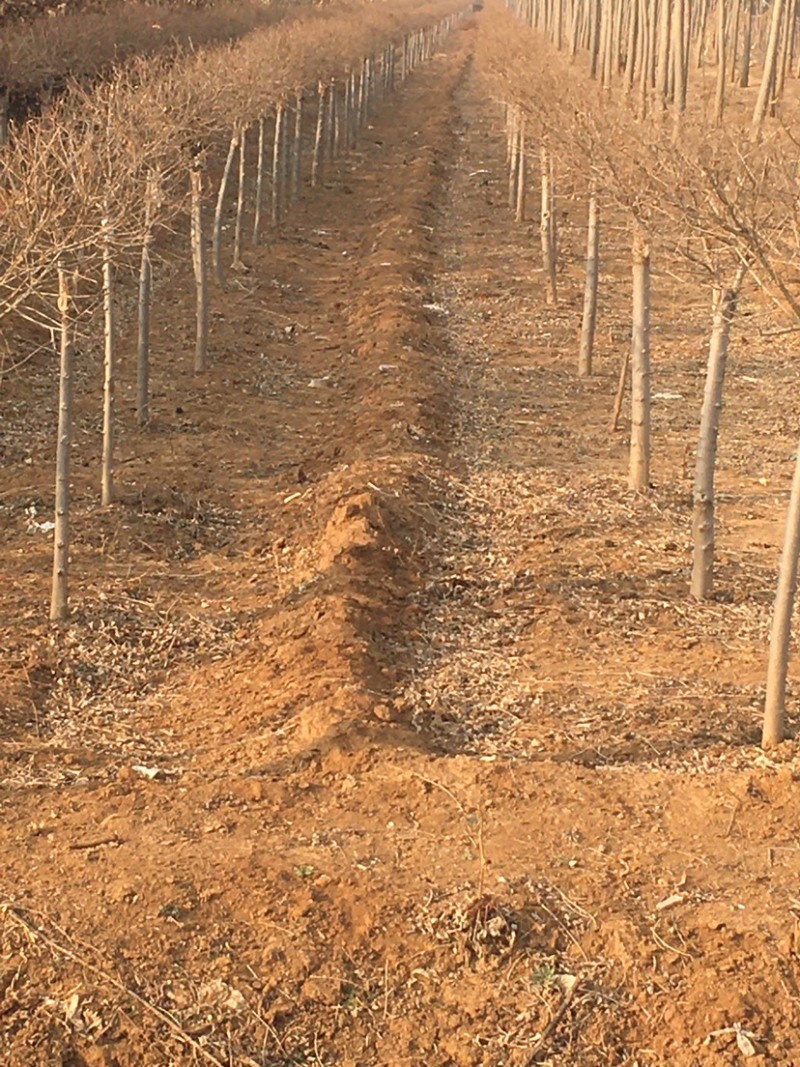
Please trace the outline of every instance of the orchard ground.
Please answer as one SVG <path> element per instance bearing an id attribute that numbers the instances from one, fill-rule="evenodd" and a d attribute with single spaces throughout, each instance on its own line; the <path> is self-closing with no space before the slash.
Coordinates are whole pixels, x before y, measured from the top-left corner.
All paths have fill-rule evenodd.
<path id="1" fill-rule="evenodd" d="M 162 277 L 156 317 L 154 422 L 145 433 L 134 429 L 132 381 L 121 394 L 119 503 L 98 511 L 98 352 L 81 352 L 72 625 L 58 634 L 45 622 L 50 562 L 49 519 L 55 404 L 53 356 L 42 352 L 2 384 L 4 590 L 2 608 L 0 787 L 0 1062 L 9 1067 L 65 1067 L 475 1065 L 731 1064 L 754 1050 L 754 1062 L 800 1063 L 797 743 L 767 757 L 757 747 L 770 610 L 800 406 L 800 372 L 790 338 L 764 339 L 767 310 L 745 299 L 734 337 L 720 451 L 719 583 L 715 600 L 698 605 L 687 598 L 691 472 L 705 361 L 710 297 L 654 267 L 654 489 L 644 497 L 626 490 L 626 436 L 607 429 L 621 354 L 628 341 L 628 231 L 610 212 L 604 235 L 597 375 L 576 379 L 585 214 L 584 190 L 565 176 L 559 185 L 560 307 L 545 305 L 536 220 L 516 227 L 507 212 L 502 119 L 473 68 L 474 20 L 382 107 L 357 149 L 230 280 L 213 316 L 214 367 L 207 377 L 192 376 L 192 289 L 179 274 Z"/>

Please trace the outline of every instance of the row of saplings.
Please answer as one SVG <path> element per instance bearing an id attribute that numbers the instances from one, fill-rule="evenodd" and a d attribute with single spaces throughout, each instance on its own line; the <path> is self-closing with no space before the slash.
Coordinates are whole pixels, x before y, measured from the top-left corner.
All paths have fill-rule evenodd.
<path id="1" fill-rule="evenodd" d="M 479 59 L 502 106 L 507 140 L 508 202 L 518 221 L 526 219 L 529 168 L 535 165 L 541 197 L 539 215 L 542 267 L 548 303 L 557 303 L 557 213 L 555 209 L 555 145 L 580 162 L 578 172 L 589 175 L 586 274 L 577 370 L 580 376 L 591 376 L 600 276 L 600 191 L 628 213 L 632 238 L 632 328 L 630 349 L 624 353 L 611 424 L 618 428 L 628 380 L 631 384 L 629 485 L 640 492 L 649 489 L 651 447 L 650 318 L 651 234 L 660 222 L 667 226 L 679 219 L 681 237 L 672 247 L 713 282 L 712 321 L 693 490 L 693 548 L 691 594 L 700 600 L 712 596 L 715 546 L 715 465 L 729 339 L 742 285 L 749 275 L 772 282 L 780 298 L 798 316 L 800 308 L 776 266 L 775 244 L 784 238 L 779 204 L 789 204 L 796 177 L 783 143 L 762 135 L 765 113 L 759 112 L 749 131 L 722 128 L 719 122 L 705 130 L 702 108 L 687 111 L 685 97 L 669 123 L 666 98 L 660 116 L 648 119 L 633 107 L 629 92 L 598 94 L 590 67 L 585 73 L 554 45 L 558 34 L 542 6 L 541 28 L 523 28 L 507 13 L 493 11 Z M 786 689 L 791 628 L 800 551 L 800 448 L 787 517 L 771 634 L 762 744 L 772 747 L 786 738 Z M 524 21 L 532 21 L 538 2 L 522 8 Z M 531 152 L 531 130 L 537 131 L 535 152 Z M 661 198 L 655 211 L 647 200 Z"/>
<path id="2" fill-rule="evenodd" d="M 162 59 L 132 64 L 111 80 L 86 89 L 77 86 L 42 119 L 14 129 L 1 161 L 0 207 L 12 223 L 0 237 L 0 320 L 20 314 L 54 329 L 59 339 L 60 363 L 51 620 L 62 622 L 69 615 L 70 493 L 76 338 L 80 329 L 93 328 L 102 301 L 104 369 L 101 498 L 103 506 L 115 501 L 115 389 L 118 366 L 118 278 L 123 267 L 138 268 L 137 419 L 143 427 L 149 420 L 151 303 L 156 238 L 182 220 L 188 192 L 189 237 L 196 294 L 195 371 L 201 374 L 209 365 L 209 314 L 212 283 L 225 290 L 224 223 L 235 176 L 232 262 L 238 265 L 246 239 L 258 245 L 268 221 L 276 228 L 302 189 L 320 186 L 327 167 L 355 146 L 358 134 L 382 99 L 434 52 L 460 16 L 452 2 L 408 0 L 391 11 L 351 8 L 336 16 L 321 11 L 316 22 L 260 29 L 236 45 L 169 63 Z M 211 189 L 210 173 L 225 125 L 229 131 L 217 185 Z M 57 310 L 47 304 L 54 264 L 57 283 Z M 208 193 L 212 193 L 213 220 L 206 220 Z M 53 202 L 53 187 L 63 189 L 62 203 Z M 245 206 L 252 205 L 252 217 L 245 220 Z"/>

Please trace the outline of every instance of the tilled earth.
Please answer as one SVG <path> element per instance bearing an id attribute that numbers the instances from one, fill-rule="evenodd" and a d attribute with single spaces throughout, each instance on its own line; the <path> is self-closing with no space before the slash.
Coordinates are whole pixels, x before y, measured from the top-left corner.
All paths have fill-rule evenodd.
<path id="1" fill-rule="evenodd" d="M 217 296 L 213 323 L 214 367 L 204 379 L 191 375 L 191 292 L 183 271 L 170 268 L 160 285 L 153 426 L 134 429 L 130 380 L 121 387 L 120 502 L 97 509 L 98 353 L 87 346 L 79 385 L 73 623 L 62 633 L 47 627 L 48 533 L 54 405 L 52 358 L 42 353 L 2 383 L 0 439 L 7 471 L 0 499 L 5 568 L 0 637 L 0 851 L 0 1063 L 14 1067 L 290 1067 L 669 1064 L 800 1063 L 797 745 L 768 758 L 756 747 L 769 615 L 798 415 L 800 364 L 759 332 L 767 312 L 747 304 L 735 336 L 720 455 L 720 553 L 718 596 L 702 606 L 687 599 L 690 468 L 702 385 L 709 296 L 657 271 L 654 281 L 654 489 L 641 498 L 626 490 L 626 437 L 607 428 L 628 322 L 627 232 L 611 210 L 606 227 L 596 376 L 576 379 L 585 202 L 567 172 L 560 183 L 560 305 L 547 307 L 538 260 L 538 219 L 515 226 L 506 207 L 504 124 L 472 61 L 474 22 L 381 107 L 353 154 L 336 165 Z"/>

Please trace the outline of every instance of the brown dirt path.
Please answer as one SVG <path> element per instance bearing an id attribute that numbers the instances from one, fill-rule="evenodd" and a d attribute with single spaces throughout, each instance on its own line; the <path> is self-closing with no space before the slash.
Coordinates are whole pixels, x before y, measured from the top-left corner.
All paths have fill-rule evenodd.
<path id="1" fill-rule="evenodd" d="M 609 266 L 599 377 L 578 389 L 571 372 L 579 290 L 581 205 L 564 194 L 562 308 L 550 312 L 541 300 L 534 227 L 513 228 L 503 204 L 501 127 L 470 65 L 474 25 L 384 107 L 358 151 L 231 285 L 216 324 L 217 368 L 206 383 L 187 375 L 189 289 L 171 293 L 175 316 L 162 324 L 163 388 L 158 422 L 125 471 L 126 503 L 89 524 L 77 552 L 82 589 L 72 645 L 45 656 L 48 634 L 36 621 L 45 586 L 24 520 L 25 485 L 46 483 L 47 440 L 32 450 L 3 514 L 12 566 L 3 627 L 6 713 L 0 828 L 0 1063 L 20 1067 L 164 1067 L 183 1064 L 486 1067 L 732 1064 L 738 1056 L 734 1024 L 755 1032 L 774 1062 L 799 1063 L 794 746 L 776 766 L 751 747 L 780 503 L 757 482 L 783 479 L 788 439 L 744 382 L 730 390 L 730 423 L 748 430 L 726 440 L 722 474 L 740 506 L 726 514 L 725 600 L 691 608 L 684 597 L 686 492 L 680 465 L 692 408 L 659 406 L 660 456 L 653 499 L 633 502 L 623 488 L 624 443 L 605 432 L 627 282 Z M 701 307 L 658 344 L 666 391 L 697 395 Z M 749 377 L 795 385 L 792 369 L 740 346 L 734 358 Z M 76 476 L 88 520 L 92 456 Z M 161 768 L 152 781 L 131 765 Z"/>

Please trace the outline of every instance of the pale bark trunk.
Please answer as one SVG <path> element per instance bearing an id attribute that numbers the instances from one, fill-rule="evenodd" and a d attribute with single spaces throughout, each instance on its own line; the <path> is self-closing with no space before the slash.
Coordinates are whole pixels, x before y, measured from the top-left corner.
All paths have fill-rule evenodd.
<path id="1" fill-rule="evenodd" d="M 715 103 L 715 122 L 721 125 L 723 119 L 725 98 L 725 90 L 727 74 L 726 37 L 726 9 L 725 0 L 717 0 L 718 12 L 717 47 L 717 69 Z M 740 0 L 734 0 L 735 4 Z"/>
<path id="2" fill-rule="evenodd" d="M 714 480 L 718 437 L 723 398 L 723 390 L 731 326 L 744 273 L 740 271 L 731 287 L 721 290 L 715 306 L 701 418 L 693 497 L 693 562 L 690 592 L 696 599 L 705 599 L 712 595 L 715 545 L 715 501 Z"/>
<path id="3" fill-rule="evenodd" d="M 783 16 L 784 0 L 774 0 L 771 16 L 770 29 L 761 83 L 752 119 L 751 134 L 753 138 L 757 138 L 760 134 L 767 111 L 771 101 L 775 82 L 777 58 L 781 27 Z"/>
<path id="4" fill-rule="evenodd" d="M 697 34 L 696 47 L 695 66 L 699 69 L 703 67 L 705 63 L 706 32 L 708 12 L 708 0 L 701 0 L 701 6 Z"/>
<path id="5" fill-rule="evenodd" d="M 735 82 L 737 75 L 737 60 L 741 13 L 741 8 L 742 0 L 733 0 L 732 23 L 730 35 L 730 44 L 728 60 L 729 64 L 729 79 L 731 83 Z"/>
<path id="6" fill-rule="evenodd" d="M 590 76 L 596 79 L 600 58 L 601 34 L 602 15 L 601 17 L 601 0 L 589 0 L 592 6 L 591 11 L 590 44 Z"/>
<path id="7" fill-rule="evenodd" d="M 626 348 L 623 355 L 618 382 L 618 386 L 612 413 L 612 417 L 610 423 L 610 428 L 612 432 L 616 432 L 619 428 L 622 410 L 630 369 L 630 348 Z"/>
<path id="8" fill-rule="evenodd" d="M 795 18 L 796 0 L 787 0 L 786 6 L 783 41 L 782 39 L 780 60 L 777 66 L 775 91 L 773 98 L 773 112 L 775 102 L 779 101 L 783 95 L 787 70 L 789 65 Z"/>
<path id="9" fill-rule="evenodd" d="M 202 211 L 202 172 L 197 166 L 191 169 L 191 226 L 193 261 L 196 295 L 196 337 L 194 369 L 197 374 L 206 370 L 208 351 L 209 300 L 208 293 L 208 277 L 204 238 Z"/>
<path id="10" fill-rule="evenodd" d="M 242 126 L 239 139 L 238 176 L 238 182 L 234 237 L 233 263 L 236 268 L 241 267 L 242 238 L 244 214 L 246 171 L 247 126 Z"/>
<path id="11" fill-rule="evenodd" d="M 580 377 L 587 377 L 591 375 L 596 324 L 599 271 L 599 213 L 596 193 L 592 191 L 590 195 L 588 216 L 586 273 L 582 325 L 580 343 L 578 372 Z"/>
<path id="12" fill-rule="evenodd" d="M 511 127 L 510 150 L 508 181 L 508 204 L 510 209 L 514 209 L 517 197 L 518 163 L 521 119 L 516 109 L 513 109 L 511 115 Z"/>
<path id="13" fill-rule="evenodd" d="M 326 117 L 327 124 L 326 135 L 326 145 L 328 158 L 331 163 L 335 160 L 336 152 L 337 101 L 336 88 L 336 83 L 333 79 L 329 87 L 328 100 L 328 107 Z"/>
<path id="14" fill-rule="evenodd" d="M 641 29 L 638 23 L 638 0 L 631 0 L 629 14 L 626 61 L 624 83 L 626 92 L 632 92 L 634 83 L 634 76 L 637 50 Z"/>
<path id="15" fill-rule="evenodd" d="M 70 535 L 70 474 L 74 369 L 73 318 L 74 282 L 63 264 L 58 265 L 60 328 L 60 366 L 54 518 L 54 547 L 50 613 L 50 620 L 58 622 L 65 621 L 68 615 L 68 590 Z"/>
<path id="16" fill-rule="evenodd" d="M 325 116 L 327 93 L 327 88 L 321 81 L 318 86 L 317 111 L 315 133 L 315 138 L 312 158 L 311 187 L 316 187 L 322 179 L 322 171 L 324 155 L 324 142 Z"/>
<path id="17" fill-rule="evenodd" d="M 265 160 L 265 121 L 262 116 L 258 121 L 258 135 L 257 158 L 256 184 L 252 240 L 254 245 L 258 246 L 260 239 L 261 219 L 263 204 L 263 196 Z"/>
<path id="18" fill-rule="evenodd" d="M 671 6 L 672 0 L 661 0 L 661 7 L 659 25 L 658 56 L 656 74 L 656 91 L 661 104 L 665 107 L 668 102 L 669 78 L 669 72 L 671 60 Z"/>
<path id="19" fill-rule="evenodd" d="M 542 263 L 546 281 L 546 295 L 547 303 L 554 306 L 557 304 L 557 286 L 551 213 L 552 209 L 549 155 L 547 148 L 543 144 L 540 156 L 541 195 L 540 238 L 542 257 Z"/>
<path id="20" fill-rule="evenodd" d="M 752 39 L 752 29 L 755 0 L 745 0 L 747 5 L 745 16 L 743 44 L 743 48 L 740 69 L 739 84 L 741 88 L 745 88 L 749 87 Z"/>
<path id="21" fill-rule="evenodd" d="M 219 187 L 214 218 L 212 238 L 212 259 L 215 278 L 220 288 L 225 286 L 224 270 L 221 254 L 222 228 L 222 222 L 224 207 L 224 202 L 235 152 L 238 146 L 240 134 L 238 128 L 235 128 L 231 136 L 225 163 Z"/>
<path id="22" fill-rule="evenodd" d="M 273 144 L 272 169 L 272 198 L 271 217 L 273 226 L 277 226 L 280 220 L 281 208 L 281 162 L 282 128 L 284 120 L 284 106 L 281 102 L 276 108 Z"/>
<path id="23" fill-rule="evenodd" d="M 295 105 L 294 141 L 293 158 L 292 181 L 292 193 L 295 200 L 299 197 L 302 177 L 302 133 L 303 111 L 303 94 L 297 94 Z"/>
<path id="24" fill-rule="evenodd" d="M 799 443 L 789 505 L 787 512 L 777 588 L 770 637 L 767 684 L 762 736 L 762 744 L 765 748 L 777 745 L 786 738 L 786 685 L 788 673 L 792 623 L 797 585 L 798 557 L 800 553 L 800 445 Z"/>
<path id="25" fill-rule="evenodd" d="M 517 170 L 517 191 L 515 213 L 515 221 L 519 223 L 523 222 L 525 217 L 526 175 L 525 130 L 525 126 L 524 119 L 522 119 L 519 128 L 519 148 Z"/>
<path id="26" fill-rule="evenodd" d="M 685 0 L 675 0 L 673 10 L 673 40 L 672 44 L 674 69 L 674 100 L 676 108 L 679 114 L 685 111 L 686 103 L 686 61 L 685 38 Z"/>
<path id="27" fill-rule="evenodd" d="M 115 368 L 116 360 L 116 342 L 114 276 L 113 256 L 109 221 L 107 217 L 103 220 L 102 271 L 103 277 L 104 345 L 104 378 L 101 477 L 101 506 L 108 506 L 113 503 L 114 497 Z"/>
<path id="28" fill-rule="evenodd" d="M 650 483 L 650 405 L 650 249 L 648 237 L 642 227 L 636 223 L 633 240 L 633 303 L 631 357 L 631 427 L 630 454 L 630 487 L 635 490 L 647 490 Z"/>
<path id="29" fill-rule="evenodd" d="M 148 180 L 145 209 L 145 218 L 139 277 L 138 308 L 137 371 L 137 420 L 139 426 L 145 426 L 149 420 L 150 339 L 150 321 L 152 278 L 152 265 L 151 256 L 153 217 L 158 190 L 158 177 L 152 174 Z"/>

